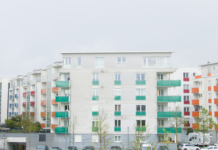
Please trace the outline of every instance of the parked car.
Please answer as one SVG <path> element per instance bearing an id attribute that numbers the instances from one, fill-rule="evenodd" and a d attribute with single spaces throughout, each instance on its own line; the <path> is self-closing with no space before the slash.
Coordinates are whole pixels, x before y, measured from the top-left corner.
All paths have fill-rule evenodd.
<path id="1" fill-rule="evenodd" d="M 170 149 L 166 146 L 161 146 L 157 149 L 160 150 L 168 150 Z"/>
<path id="2" fill-rule="evenodd" d="M 52 147 L 51 150 L 63 150 L 59 147 Z"/>
<path id="3" fill-rule="evenodd" d="M 181 147 L 182 143 L 177 143 L 177 149 L 180 150 L 181 150 Z"/>
<path id="4" fill-rule="evenodd" d="M 206 147 L 201 149 L 202 150 L 218 150 L 218 147 L 216 146 L 210 146 Z"/>
<path id="5" fill-rule="evenodd" d="M 76 146 L 72 147 L 74 146 L 70 146 L 65 149 L 67 150 L 78 150 Z"/>
<path id="6" fill-rule="evenodd" d="M 82 149 L 84 150 L 95 150 L 94 146 L 87 146 Z"/>
<path id="7" fill-rule="evenodd" d="M 49 147 L 46 145 L 40 145 L 35 149 L 38 150 L 49 150 Z"/>
<path id="8" fill-rule="evenodd" d="M 182 144 L 181 146 L 181 150 L 200 150 L 200 148 L 196 146 L 189 144 Z"/>
<path id="9" fill-rule="evenodd" d="M 117 146 L 113 146 L 109 149 L 112 150 L 121 150 L 121 147 Z"/>

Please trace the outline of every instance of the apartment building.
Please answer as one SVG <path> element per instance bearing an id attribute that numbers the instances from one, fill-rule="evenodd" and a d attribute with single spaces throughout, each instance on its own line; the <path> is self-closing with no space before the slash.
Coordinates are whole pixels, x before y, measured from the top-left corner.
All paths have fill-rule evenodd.
<path id="1" fill-rule="evenodd" d="M 0 123 L 5 123 L 5 119 L 7 119 L 7 115 L 8 109 L 7 111 L 8 105 L 8 98 L 9 94 L 8 96 L 9 86 L 10 88 L 9 80 L 5 78 L 1 78 L 3 79 L 0 79 Z"/>
<path id="2" fill-rule="evenodd" d="M 110 127 L 110 134 L 114 134 L 114 139 L 116 143 L 129 143 L 137 129 L 144 130 L 152 134 L 152 141 L 159 141 L 163 138 L 164 128 L 166 132 L 175 133 L 175 129 L 169 124 L 168 119 L 176 116 L 181 117 L 182 111 L 176 112 L 172 111 L 177 102 L 181 102 L 181 82 L 182 77 L 172 74 L 176 72 L 177 68 L 173 68 L 170 59 L 172 52 L 74 52 L 70 53 L 61 53 L 64 61 L 55 63 L 43 69 L 35 70 L 23 76 L 20 75 L 11 80 L 11 87 L 9 91 L 9 117 L 24 114 L 34 116 L 35 120 L 40 122 L 43 129 L 48 130 L 52 133 L 63 134 L 68 133 L 72 133 L 72 117 L 77 116 L 78 125 L 75 132 L 76 136 L 76 143 L 98 142 L 94 131 L 98 122 L 98 117 L 104 112 L 107 116 L 107 122 Z M 182 133 L 182 128 L 178 127 L 178 133 Z M 176 95 L 171 92 L 173 90 L 178 91 Z"/>

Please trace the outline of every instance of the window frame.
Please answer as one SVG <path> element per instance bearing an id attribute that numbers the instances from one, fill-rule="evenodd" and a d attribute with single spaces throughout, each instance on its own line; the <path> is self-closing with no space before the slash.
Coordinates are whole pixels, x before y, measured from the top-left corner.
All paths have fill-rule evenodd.
<path id="1" fill-rule="evenodd" d="M 121 112 L 121 104 L 116 104 L 114 105 L 115 107 L 114 106 L 115 112 Z"/>
<path id="2" fill-rule="evenodd" d="M 82 58 L 81 57 L 77 57 L 77 68 L 81 68 L 82 67 Z M 80 60 L 80 62 L 79 61 Z M 80 64 L 79 63 L 80 63 Z"/>
<path id="3" fill-rule="evenodd" d="M 117 120 L 117 118 L 114 122 L 115 127 L 121 127 L 121 120 Z"/>
<path id="4" fill-rule="evenodd" d="M 95 68 L 104 68 L 104 57 L 95 57 Z M 102 64 L 101 65 L 101 63 L 102 63 Z"/>
<path id="5" fill-rule="evenodd" d="M 141 112 L 146 112 L 146 106 L 147 105 L 136 105 L 136 112 Z M 144 106 L 145 110 L 141 110 L 143 109 L 143 106 Z M 138 111 L 137 106 L 139 109 L 139 111 Z"/>
<path id="6" fill-rule="evenodd" d="M 92 88 L 92 96 L 99 96 L 99 88 Z"/>
<path id="7" fill-rule="evenodd" d="M 92 76 L 92 81 L 99 81 L 99 73 L 93 73 Z"/>
<path id="8" fill-rule="evenodd" d="M 189 90 L 189 84 L 183 84 L 183 89 L 185 90 Z"/>
<path id="9" fill-rule="evenodd" d="M 125 65 L 126 64 L 126 57 L 117 57 L 117 65 Z M 120 58 L 120 62 L 119 64 L 119 60 Z M 124 59 L 125 61 L 123 61 Z"/>
<path id="10" fill-rule="evenodd" d="M 146 73 L 136 73 L 136 81 L 145 81 L 146 79 Z M 139 75 L 139 80 L 137 79 L 137 75 Z M 144 75 L 144 80 L 142 80 L 142 76 Z"/>
<path id="11" fill-rule="evenodd" d="M 115 73 L 114 76 L 114 81 L 121 81 L 121 73 Z M 120 80 L 117 80 L 119 76 Z"/>
<path id="12" fill-rule="evenodd" d="M 120 88 L 118 89 L 114 89 L 114 96 L 122 96 L 121 95 L 121 89 Z M 118 92 L 118 95 L 117 94 Z"/>
<path id="13" fill-rule="evenodd" d="M 146 89 L 144 88 L 136 88 L 136 96 L 146 96 Z M 137 89 L 138 91 L 139 89 L 139 95 L 138 93 Z M 144 89 L 144 93 L 143 91 Z"/>
<path id="14" fill-rule="evenodd" d="M 121 141 L 121 135 L 115 135 L 114 138 L 114 142 L 120 143 Z M 118 137 L 120 137 L 120 140 L 118 142 Z M 117 136 L 117 141 L 116 139 Z"/>
<path id="15" fill-rule="evenodd" d="M 189 73 L 187 72 L 183 72 L 183 78 L 189 78 Z"/>
<path id="16" fill-rule="evenodd" d="M 146 126 L 146 120 L 136 120 L 136 127 L 147 127 Z M 143 126 L 143 121 L 145 125 L 145 126 Z M 140 125 L 138 126 L 138 121 Z"/>

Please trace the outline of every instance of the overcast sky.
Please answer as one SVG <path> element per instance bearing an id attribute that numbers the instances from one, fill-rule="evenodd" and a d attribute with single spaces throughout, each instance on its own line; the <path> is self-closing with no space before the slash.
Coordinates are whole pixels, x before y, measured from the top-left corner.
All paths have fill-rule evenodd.
<path id="1" fill-rule="evenodd" d="M 0 78 L 10 78 L 30 72 L 34 69 L 44 68 L 56 61 L 63 60 L 59 52 L 78 51 L 175 51 L 172 57 L 171 61 L 174 67 L 198 67 L 198 65 L 209 62 L 218 62 L 218 0 L 25 0 L 0 0 Z"/>

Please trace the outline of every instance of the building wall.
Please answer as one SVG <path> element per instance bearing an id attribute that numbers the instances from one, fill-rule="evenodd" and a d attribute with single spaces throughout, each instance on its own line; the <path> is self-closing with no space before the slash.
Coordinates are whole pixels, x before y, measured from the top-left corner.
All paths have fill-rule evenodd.
<path id="1" fill-rule="evenodd" d="M 1 89 L 0 88 L 1 92 L 1 96 L 0 94 L 1 98 L 1 114 L 0 123 L 5 123 L 6 118 L 7 120 L 8 105 L 8 92 L 9 88 L 8 85 L 9 81 L 10 80 L 6 79 L 2 78 L 4 79 L 0 79 Z"/>

